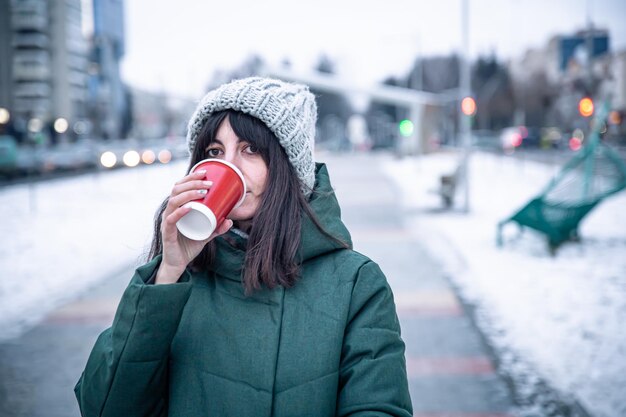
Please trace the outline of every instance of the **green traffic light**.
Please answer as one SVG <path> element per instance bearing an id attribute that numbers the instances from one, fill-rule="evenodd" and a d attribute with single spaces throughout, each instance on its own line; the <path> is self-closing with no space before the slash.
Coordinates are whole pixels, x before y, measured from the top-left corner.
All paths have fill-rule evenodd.
<path id="1" fill-rule="evenodd" d="M 406 137 L 407 137 L 411 136 L 414 130 L 414 126 L 412 121 L 405 119 L 400 122 L 398 126 L 399 130 L 401 136 Z"/>

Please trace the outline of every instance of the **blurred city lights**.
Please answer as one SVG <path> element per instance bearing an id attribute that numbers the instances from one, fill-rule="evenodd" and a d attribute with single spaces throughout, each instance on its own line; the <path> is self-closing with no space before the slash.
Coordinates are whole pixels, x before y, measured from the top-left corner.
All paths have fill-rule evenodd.
<path id="1" fill-rule="evenodd" d="M 10 112 L 5 108 L 1 108 L 0 106 L 0 124 L 5 124 L 9 122 L 10 118 Z"/>
<path id="2" fill-rule="evenodd" d="M 149 164 L 147 165 L 154 163 L 156 159 L 156 157 L 155 153 L 151 150 L 146 150 L 142 153 L 142 157 L 141 158 L 144 164 Z"/>
<path id="3" fill-rule="evenodd" d="M 412 121 L 405 119 L 399 123 L 398 127 L 400 135 L 404 137 L 408 137 L 412 135 L 414 130 L 414 126 Z"/>
<path id="4" fill-rule="evenodd" d="M 43 127 L 43 123 L 41 119 L 35 118 L 33 118 L 29 120 L 27 127 L 29 131 L 33 133 L 40 132 Z"/>
<path id="5" fill-rule="evenodd" d="M 461 109 L 464 115 L 471 116 L 476 113 L 477 107 L 475 100 L 471 97 L 465 97 L 461 102 Z"/>
<path id="6" fill-rule="evenodd" d="M 81 135 L 87 133 L 88 129 L 88 123 L 84 121 L 78 121 L 74 124 L 73 129 L 76 134 Z"/>
<path id="7" fill-rule="evenodd" d="M 571 150 L 576 151 L 580 150 L 582 146 L 582 141 L 581 139 L 576 137 L 572 137 L 569 141 L 569 146 Z"/>
<path id="8" fill-rule="evenodd" d="M 170 162 L 172 157 L 172 155 L 170 151 L 166 149 L 164 149 L 160 151 L 158 155 L 158 159 L 161 163 L 165 164 Z"/>
<path id="9" fill-rule="evenodd" d="M 520 126 L 519 128 L 520 134 L 523 139 L 528 137 L 528 130 L 526 126 Z"/>
<path id="10" fill-rule="evenodd" d="M 520 147 L 523 141 L 523 137 L 521 133 L 517 133 L 512 136 L 512 141 L 511 143 L 513 147 Z"/>
<path id="11" fill-rule="evenodd" d="M 572 135 L 573 137 L 578 139 L 582 142 L 584 140 L 585 136 L 583 130 L 579 128 L 578 128 L 574 130 Z"/>
<path id="12" fill-rule="evenodd" d="M 134 167 L 138 165 L 140 161 L 140 156 L 138 152 L 133 150 L 130 150 L 125 153 L 123 157 L 123 161 L 126 166 L 130 167 Z"/>
<path id="13" fill-rule="evenodd" d="M 621 117 L 619 112 L 617 111 L 611 111 L 609 115 L 609 123 L 613 125 L 617 125 L 621 124 Z M 1 124 L 1 120 L 0 122 Z"/>
<path id="14" fill-rule="evenodd" d="M 589 117 L 593 114 L 594 110 L 594 105 L 592 99 L 588 97 L 585 97 L 579 101 L 579 111 L 581 115 L 585 117 Z"/>
<path id="15" fill-rule="evenodd" d="M 54 130 L 58 133 L 64 133 L 68 130 L 69 125 L 68 121 L 64 118 L 60 117 L 55 120 L 54 125 Z"/>
<path id="16" fill-rule="evenodd" d="M 101 156 L 100 161 L 102 166 L 106 168 L 111 168 L 115 166 L 117 162 L 117 158 L 115 154 L 114 153 L 110 151 L 105 151 Z"/>

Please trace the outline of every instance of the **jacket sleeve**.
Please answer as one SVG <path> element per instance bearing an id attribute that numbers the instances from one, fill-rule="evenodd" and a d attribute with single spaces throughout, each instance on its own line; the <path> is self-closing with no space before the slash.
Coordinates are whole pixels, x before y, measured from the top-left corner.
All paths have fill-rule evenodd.
<path id="1" fill-rule="evenodd" d="M 412 416 L 412 406 L 408 386 L 405 356 L 405 345 L 401 338 L 399 322 L 397 316 L 392 292 L 383 273 L 374 262 L 369 261 L 360 268 L 354 284 L 349 312 L 349 319 L 345 333 L 340 367 L 339 394 L 337 409 L 337 416 L 397 416 L 408 417 Z"/>
<path id="2" fill-rule="evenodd" d="M 119 304 L 112 326 L 101 334 L 97 340 L 88 360 L 86 367 L 74 389 L 83 417 L 106 417 L 167 416 L 168 360 L 170 345 L 178 326 L 185 305 L 191 293 L 190 273 L 186 271 L 178 283 L 165 285 L 150 285 L 146 284 L 160 263 L 160 256 L 149 263 L 137 269 Z"/>

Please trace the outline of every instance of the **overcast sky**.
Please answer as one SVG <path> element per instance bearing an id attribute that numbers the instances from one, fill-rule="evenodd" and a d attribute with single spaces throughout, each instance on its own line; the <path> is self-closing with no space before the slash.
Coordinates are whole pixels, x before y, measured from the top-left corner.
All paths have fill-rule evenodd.
<path id="1" fill-rule="evenodd" d="M 268 63 L 277 65 L 287 57 L 296 70 L 311 70 L 323 52 L 335 61 L 339 74 L 361 85 L 378 82 L 388 75 L 405 75 L 417 55 L 445 54 L 462 49 L 461 0 L 266 0 L 225 0 L 219 1 L 197 0 L 126 0 L 126 54 L 122 66 L 123 77 L 131 85 L 155 91 L 161 90 L 179 95 L 197 98 L 203 94 L 208 80 L 216 70 L 233 68 L 253 52 L 259 55 Z M 586 26 L 588 10 L 595 26 L 610 29 L 612 50 L 626 50 L 626 0 L 468 0 L 470 52 L 473 56 L 495 52 L 504 59 L 522 54 L 526 48 L 543 46 L 553 34 L 570 34 Z"/>

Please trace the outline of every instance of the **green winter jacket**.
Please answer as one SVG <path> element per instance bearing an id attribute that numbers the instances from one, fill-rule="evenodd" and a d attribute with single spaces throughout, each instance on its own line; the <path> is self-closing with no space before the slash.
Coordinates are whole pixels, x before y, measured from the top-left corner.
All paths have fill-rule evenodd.
<path id="1" fill-rule="evenodd" d="M 121 300 L 112 326 L 99 336 L 75 391 L 83 417 L 123 417 L 146 416 L 196 417 L 213 416 L 412 416 L 412 408 L 408 390 L 403 343 L 391 290 L 380 268 L 366 257 L 350 249 L 342 249 L 321 234 L 307 217 L 303 220 L 301 246 L 302 273 L 294 288 L 263 289 L 245 297 L 240 277 L 245 253 L 217 238 L 217 260 L 208 272 L 186 272 L 176 284 L 150 285 L 145 283 L 159 266 L 160 256 L 137 269 Z M 317 186 L 310 203 L 325 229 L 342 240 L 350 242 L 350 235 L 340 219 L 340 209 L 333 193 L 325 165 L 318 164 L 316 175 Z"/>

